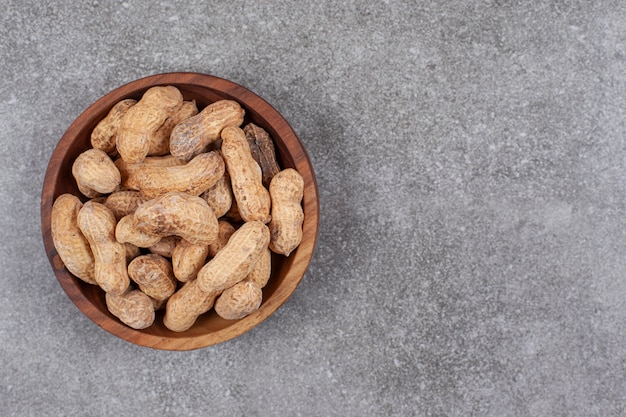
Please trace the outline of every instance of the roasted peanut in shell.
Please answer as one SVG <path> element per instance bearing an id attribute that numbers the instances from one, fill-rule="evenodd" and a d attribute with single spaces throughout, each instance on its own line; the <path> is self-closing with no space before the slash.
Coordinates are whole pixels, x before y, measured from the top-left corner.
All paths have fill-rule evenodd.
<path id="1" fill-rule="evenodd" d="M 129 288 L 120 294 L 106 293 L 105 298 L 106 305 L 110 312 L 128 326 L 136 330 L 144 329 L 152 325 L 155 319 L 155 312 L 154 303 L 148 295 L 139 290 Z"/>
<path id="2" fill-rule="evenodd" d="M 51 216 L 51 230 L 53 242 L 58 254 L 68 271 L 85 282 L 92 284 L 97 284 L 94 277 L 94 257 L 88 242 L 79 227 L 77 222 L 78 214 L 83 205 L 76 196 L 66 193 L 57 197 L 52 207 Z"/>
<path id="3" fill-rule="evenodd" d="M 156 300 L 166 300 L 175 292 L 177 284 L 171 263 L 162 256 L 154 254 L 149 254 L 145 255 L 141 255 L 131 261 L 128 266 L 128 273 L 131 279 L 138 285 L 139 289 L 147 295 Z"/>
<path id="4" fill-rule="evenodd" d="M 269 224 L 271 238 L 269 246 L 272 251 L 287 256 L 299 245 L 302 239 L 302 227 L 304 219 L 303 209 L 301 203 L 303 197 L 304 183 L 302 176 L 293 168 L 289 168 L 282 171 L 272 178 L 269 191 L 272 199 L 272 218 Z"/>
<path id="5" fill-rule="evenodd" d="M 143 161 L 149 153 L 151 138 L 163 124 L 167 118 L 171 116 L 182 106 L 183 100 L 181 92 L 175 86 L 158 86 L 148 89 L 137 103 L 128 109 L 121 122 L 116 135 L 116 148 L 123 160 L 129 163 L 135 163 Z"/>
<path id="6" fill-rule="evenodd" d="M 199 286 L 197 279 L 187 282 L 167 300 L 166 311 L 163 320 L 164 325 L 171 331 L 179 332 L 183 332 L 191 328 L 201 314 L 205 313 L 213 307 L 215 300 L 219 293 L 213 292 L 205 292 Z"/>
<path id="7" fill-rule="evenodd" d="M 152 156 L 146 157 L 143 161 L 135 163 L 129 163 L 120 158 L 115 159 L 114 163 L 120 172 L 121 178 L 121 186 L 130 190 L 137 190 L 137 185 L 130 181 L 129 180 L 133 175 L 136 172 L 146 166 L 163 167 L 167 167 L 180 165 L 184 165 L 185 161 L 180 160 L 170 155 L 164 155 L 162 156 Z"/>
<path id="8" fill-rule="evenodd" d="M 122 217 L 117 223 L 115 230 L 115 236 L 117 241 L 121 243 L 128 243 L 141 248 L 148 248 L 156 244 L 161 240 L 161 236 L 147 232 L 137 227 L 137 223 L 133 214 L 129 214 L 129 215 Z"/>
<path id="9" fill-rule="evenodd" d="M 232 100 L 219 100 L 207 106 L 195 116 L 191 117 L 180 123 L 173 130 L 170 137 L 170 153 L 174 156 L 186 161 L 190 160 L 195 156 L 206 151 L 211 143 L 219 140 L 221 130 L 228 126 L 240 126 L 243 122 L 245 112 L 237 102 Z"/>
<path id="10" fill-rule="evenodd" d="M 246 222 L 232 234 L 228 242 L 199 272 L 196 279 L 201 289 L 206 292 L 221 292 L 242 280 L 248 275 L 269 243 L 269 230 L 266 225 L 258 221 Z"/>
<path id="11" fill-rule="evenodd" d="M 87 201 L 78 213 L 77 220 L 78 226 L 88 242 L 94 256 L 94 278 L 98 285 L 107 293 L 120 294 L 126 291 L 130 283 L 126 266 L 126 249 L 124 244 L 119 242 L 115 238 L 115 232 L 116 222 L 113 213 L 103 204 Z"/>
<path id="12" fill-rule="evenodd" d="M 242 318 L 257 310 L 260 306 L 263 298 L 262 289 L 267 283 L 271 275 L 271 251 L 266 248 L 246 278 L 229 288 L 223 291 L 220 296 L 216 299 L 214 307 L 217 314 L 224 319 L 233 320 Z"/>
<path id="13" fill-rule="evenodd" d="M 209 253 L 209 245 L 203 244 L 194 244 L 184 239 L 181 239 L 172 252 L 172 263 L 174 276 L 181 282 L 186 282 L 195 278 L 198 272 L 205 263 L 206 260 Z"/>
<path id="14" fill-rule="evenodd" d="M 207 152 L 196 156 L 186 164 L 164 167 L 144 165 L 132 174 L 128 179 L 127 183 L 147 197 L 154 198 L 171 191 L 183 192 L 197 196 L 206 191 L 224 175 L 225 167 L 223 159 L 218 152 Z"/>
<path id="15" fill-rule="evenodd" d="M 274 144 L 268 132 L 253 123 L 249 123 L 243 129 L 251 151 L 252 156 L 259 165 L 262 172 L 262 182 L 265 187 L 269 187 L 272 177 L 281 171 L 276 159 Z"/>
<path id="16" fill-rule="evenodd" d="M 214 307 L 216 313 L 221 317 L 228 320 L 234 320 L 243 318 L 255 311 L 260 307 L 262 300 L 262 291 L 256 283 L 244 280 L 227 289 L 216 299 Z"/>
<path id="17" fill-rule="evenodd" d="M 81 192 L 90 198 L 115 191 L 121 185 L 121 176 L 119 171 L 109 156 L 103 150 L 92 148 L 83 152 L 77 157 L 72 166 L 72 173 Z"/>
<path id="18" fill-rule="evenodd" d="M 270 210 L 271 200 L 267 189 L 263 186 L 261 169 L 252 156 L 243 130 L 237 127 L 226 127 L 222 132 L 222 145 L 221 149 L 231 181 L 232 190 L 235 198 L 240 216 L 245 222 L 257 221 L 267 224 L 270 220 Z"/>
<path id="19" fill-rule="evenodd" d="M 128 109 L 138 102 L 133 99 L 125 99 L 115 104 L 104 119 L 99 122 L 91 133 L 90 141 L 93 148 L 100 149 L 110 155 L 113 155 L 117 153 L 116 146 L 116 135 L 122 120 Z"/>
<path id="20" fill-rule="evenodd" d="M 225 215 L 231 209 L 233 198 L 229 175 L 225 170 L 221 178 L 201 195 L 213 210 L 217 218 L 219 218 Z"/>
<path id="21" fill-rule="evenodd" d="M 143 204 L 135 211 L 134 216 L 138 228 L 145 232 L 161 236 L 168 236 L 175 235 L 195 244 L 211 244 L 218 236 L 218 221 L 213 212 L 204 199 L 200 197 L 181 192 L 172 191 L 164 194 Z"/>
<path id="22" fill-rule="evenodd" d="M 170 136 L 172 131 L 175 126 L 186 119 L 195 115 L 199 112 L 195 100 L 191 101 L 184 101 L 182 105 L 174 114 L 167 118 L 163 124 L 159 128 L 150 138 L 150 145 L 148 155 L 165 155 L 169 153 L 170 149 Z"/>
<path id="23" fill-rule="evenodd" d="M 111 210 L 118 221 L 125 216 L 133 214 L 139 205 L 149 200 L 149 198 L 136 191 L 129 190 L 127 191 L 117 191 L 107 196 L 103 203 L 106 206 Z"/>

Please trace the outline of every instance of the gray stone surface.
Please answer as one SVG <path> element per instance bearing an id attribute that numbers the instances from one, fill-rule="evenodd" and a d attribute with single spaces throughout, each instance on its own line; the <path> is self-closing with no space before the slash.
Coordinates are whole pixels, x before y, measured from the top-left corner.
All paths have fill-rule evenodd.
<path id="1" fill-rule="evenodd" d="M 334 1 L 298 2 L 280 0 L 148 2 L 98 0 L 85 2 L 3 0 L 0 18 L 0 219 L 2 234 L 0 265 L 0 414 L 15 416 L 624 416 L 626 411 L 626 5 L 624 1 Z M 56 143 L 72 121 L 103 93 L 139 77 L 170 71 L 199 71 L 230 79 L 262 95 L 290 121 L 313 158 L 321 193 L 322 215 L 318 247 L 309 271 L 291 299 L 261 326 L 231 342 L 191 352 L 163 352 L 135 346 L 106 333 L 82 315 L 59 287 L 46 257 L 40 235 L 39 202 L 45 168 Z"/>

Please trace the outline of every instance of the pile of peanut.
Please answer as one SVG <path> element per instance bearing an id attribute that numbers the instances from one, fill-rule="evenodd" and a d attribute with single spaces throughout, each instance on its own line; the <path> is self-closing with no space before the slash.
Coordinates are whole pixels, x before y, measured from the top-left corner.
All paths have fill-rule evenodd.
<path id="1" fill-rule="evenodd" d="M 281 169 L 276 160 L 273 140 L 265 130 L 251 123 L 244 125 L 244 112 L 239 103 L 231 100 L 215 101 L 199 111 L 194 101 L 186 101 L 175 86 L 159 86 L 148 89 L 138 101 L 129 99 L 117 103 L 91 133 L 91 147 L 77 157 L 72 166 L 72 173 L 82 197 L 63 193 L 54 202 L 51 215 L 51 226 L 54 245 L 67 270 L 85 282 L 99 286 L 104 292 L 108 310 L 122 322 L 135 329 L 145 329 L 154 323 L 157 310 L 164 308 L 163 324 L 172 331 L 182 332 L 190 328 L 200 316 L 213 308 L 218 315 L 228 320 L 240 319 L 257 310 L 262 302 L 262 289 L 271 277 L 271 251 L 287 257 L 301 243 L 304 214 L 301 205 L 304 185 L 302 176 L 293 168 Z"/>

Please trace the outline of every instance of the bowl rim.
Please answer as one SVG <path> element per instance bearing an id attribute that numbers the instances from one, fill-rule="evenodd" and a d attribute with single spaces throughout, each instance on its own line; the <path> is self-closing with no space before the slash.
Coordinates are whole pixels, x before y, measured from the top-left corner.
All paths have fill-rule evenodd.
<path id="1" fill-rule="evenodd" d="M 228 341 L 245 333 L 260 324 L 285 303 L 303 279 L 312 259 L 317 243 L 319 228 L 319 214 L 320 204 L 318 187 L 312 163 L 305 148 L 293 129 L 282 115 L 265 100 L 250 90 L 230 80 L 200 72 L 168 72 L 151 75 L 128 82 L 110 91 L 91 104 L 71 123 L 58 142 L 49 159 L 41 192 L 41 227 L 45 250 L 55 276 L 63 289 L 79 310 L 100 327 L 112 334 L 133 344 L 163 350 L 193 350 Z M 221 95 L 227 95 L 240 103 L 247 113 L 251 111 L 257 119 L 261 119 L 280 134 L 282 141 L 277 144 L 294 159 L 294 164 L 305 180 L 305 191 L 302 203 L 306 213 L 303 227 L 306 231 L 302 239 L 303 244 L 294 253 L 288 274 L 291 279 L 284 279 L 285 284 L 276 290 L 272 296 L 257 311 L 242 319 L 236 320 L 225 328 L 206 334 L 188 336 L 184 332 L 172 337 L 162 334 L 153 334 L 131 328 L 103 313 L 86 297 L 77 285 L 77 279 L 64 268 L 52 241 L 50 226 L 50 212 L 55 199 L 54 188 L 57 183 L 64 157 L 64 151 L 68 148 L 80 127 L 93 120 L 95 115 L 104 114 L 113 104 L 133 94 L 138 94 L 155 85 L 191 86 L 216 91 Z"/>

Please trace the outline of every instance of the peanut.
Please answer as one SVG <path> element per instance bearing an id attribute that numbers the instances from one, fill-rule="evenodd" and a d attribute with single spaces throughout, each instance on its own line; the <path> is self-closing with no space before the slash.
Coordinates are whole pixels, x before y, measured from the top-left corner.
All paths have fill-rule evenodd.
<path id="1" fill-rule="evenodd" d="M 211 244 L 218 236 L 218 221 L 210 207 L 202 198 L 185 193 L 172 191 L 164 194 L 143 204 L 135 211 L 134 215 L 138 228 L 143 231 L 161 236 L 176 235 L 195 244 Z"/>
<path id="2" fill-rule="evenodd" d="M 199 271 L 196 279 L 201 289 L 206 292 L 221 292 L 247 277 L 269 242 L 269 229 L 261 221 L 246 222 L 237 230 L 233 234 L 226 245 Z"/>
<path id="3" fill-rule="evenodd" d="M 126 162 L 133 163 L 140 162 L 147 156 L 150 149 L 150 139 L 161 126 L 167 118 L 171 116 L 182 106 L 183 100 L 181 92 L 175 86 L 157 86 L 149 89 L 145 92 L 139 101 L 126 112 L 117 131 L 116 140 L 117 151 Z"/>
<path id="4" fill-rule="evenodd" d="M 217 141 L 220 137 L 220 132 L 227 126 L 240 126 L 243 122 L 245 112 L 237 102 L 230 100 L 219 100 L 207 106 L 199 113 L 195 116 L 191 117 L 180 123 L 173 130 L 170 137 L 170 153 L 176 157 L 185 160 L 191 160 L 194 156 L 204 152 L 211 143 Z"/>
<path id="5" fill-rule="evenodd" d="M 228 241 L 236 229 L 228 222 L 224 220 L 219 220 L 218 225 L 218 237 L 213 243 L 209 245 L 209 250 L 208 254 L 212 259 L 228 242 Z"/>
<path id="6" fill-rule="evenodd" d="M 92 147 L 103 150 L 105 152 L 110 155 L 114 155 L 117 151 L 116 146 L 116 134 L 119 127 L 124 116 L 130 107 L 132 107 L 137 101 L 133 99 L 125 99 L 115 104 L 104 119 L 99 122 L 91 133 L 90 140 Z"/>
<path id="7" fill-rule="evenodd" d="M 181 239 L 180 237 L 176 236 L 165 236 L 167 237 L 162 237 L 160 241 L 156 244 L 147 249 L 152 253 L 158 254 L 164 257 L 171 258 L 174 250 L 176 246 Z"/>
<path id="8" fill-rule="evenodd" d="M 208 189 L 222 177 L 225 170 L 223 158 L 216 152 L 209 152 L 198 155 L 185 165 L 166 167 L 145 166 L 139 169 L 128 178 L 128 183 L 137 189 L 144 195 L 150 198 L 154 198 L 169 191 L 176 191 L 185 192 L 192 195 L 198 196 Z"/>
<path id="9" fill-rule="evenodd" d="M 53 242 L 58 254 L 68 271 L 85 282 L 92 284 L 97 284 L 94 277 L 94 257 L 88 242 L 80 230 L 77 223 L 77 218 L 79 211 L 83 205 L 76 196 L 69 194 L 61 194 L 54 202 L 51 212 L 51 230 Z"/>
<path id="10" fill-rule="evenodd" d="M 263 187 L 261 169 L 252 156 L 243 130 L 237 127 L 225 127 L 222 132 L 222 152 L 231 181 L 232 189 L 237 205 L 239 213 L 245 222 L 260 221 L 267 224 L 270 220 L 270 208 L 271 202 L 269 192 Z"/>
<path id="11" fill-rule="evenodd" d="M 172 262 L 174 275 L 180 282 L 186 282 L 195 278 L 199 270 L 201 269 L 205 262 L 209 252 L 209 246 L 204 244 L 193 244 L 184 239 L 181 239 L 172 252 Z"/>
<path id="12" fill-rule="evenodd" d="M 112 314 L 125 324 L 132 328 L 137 330 L 144 329 L 152 325 L 155 319 L 155 311 L 153 302 L 150 297 L 139 290 L 134 290 L 130 289 L 120 294 L 106 293 L 105 300 L 107 307 Z"/>
<path id="13" fill-rule="evenodd" d="M 169 329 L 176 332 L 182 332 L 188 330 L 195 322 L 200 315 L 210 310 L 213 306 L 218 293 L 207 293 L 199 288 L 198 280 L 196 279 L 185 283 L 183 287 L 173 294 L 169 299 L 166 306 L 166 311 L 163 320 L 164 325 Z"/>
<path id="14" fill-rule="evenodd" d="M 108 196 L 103 203 L 106 206 L 111 210 L 118 221 L 123 217 L 134 213 L 134 212 L 139 205 L 149 200 L 149 198 L 144 196 L 139 191 L 116 191 Z"/>
<path id="15" fill-rule="evenodd" d="M 233 197 L 230 182 L 230 178 L 225 170 L 221 178 L 201 195 L 203 199 L 205 199 L 214 212 L 217 218 L 224 216 L 230 209 L 232 205 Z"/>
<path id="16" fill-rule="evenodd" d="M 128 273 L 130 277 L 138 286 L 140 290 L 150 297 L 156 300 L 166 300 L 175 292 L 177 283 L 173 273 L 172 264 L 162 256 L 154 254 L 140 255 L 128 264 Z"/>
<path id="17" fill-rule="evenodd" d="M 158 156 L 146 157 L 142 162 L 136 163 L 129 163 L 118 157 L 114 162 L 121 175 L 121 183 L 122 187 L 126 187 L 133 190 L 137 190 L 137 186 L 131 182 L 129 184 L 129 180 L 135 172 L 145 166 L 157 166 L 164 167 L 180 165 L 184 165 L 186 163 L 170 155 L 166 155 L 162 156 Z"/>
<path id="18" fill-rule="evenodd" d="M 225 290 L 222 293 L 216 301 L 214 307 L 217 314 L 223 318 L 231 320 L 242 318 L 257 310 L 260 306 L 263 297 L 261 289 L 267 284 L 271 274 L 271 253 L 268 247 L 263 252 L 261 256 L 245 279 Z"/>
<path id="19" fill-rule="evenodd" d="M 248 123 L 243 129 L 251 151 L 252 156 L 262 169 L 262 182 L 265 187 L 269 187 L 271 180 L 280 170 L 280 169 L 276 160 L 274 143 L 268 133 L 262 128 L 252 123 Z"/>
<path id="20" fill-rule="evenodd" d="M 190 101 L 184 101 L 180 109 L 171 116 L 167 118 L 161 127 L 156 131 L 154 135 L 150 137 L 150 146 L 148 155 L 164 155 L 169 153 L 170 137 L 172 131 L 175 126 L 184 120 L 197 114 L 198 110 L 195 100 Z"/>
<path id="21" fill-rule="evenodd" d="M 76 181 L 80 191 L 88 197 L 96 197 L 100 194 L 106 194 L 115 191 L 119 186 L 121 182 L 121 176 L 119 171 L 109 156 L 103 150 L 91 148 L 83 152 L 77 157 L 72 166 L 72 174 Z M 99 194 L 97 196 L 89 192 L 89 190 Z"/>
<path id="22" fill-rule="evenodd" d="M 272 218 L 269 224 L 271 236 L 269 247 L 273 252 L 287 256 L 300 244 L 302 237 L 302 227 L 304 216 L 301 201 L 303 197 L 304 183 L 302 176 L 293 168 L 288 168 L 277 174 L 272 180 L 269 189 L 272 201 Z"/>
<path id="23" fill-rule="evenodd" d="M 94 256 L 94 278 L 98 285 L 107 293 L 122 294 L 128 287 L 130 283 L 126 266 L 126 250 L 125 245 L 117 241 L 114 236 L 116 224 L 114 214 L 103 204 L 87 201 L 80 210 L 77 217 L 77 225 L 89 243 Z"/>
<path id="24" fill-rule="evenodd" d="M 115 230 L 115 237 L 118 242 L 123 243 L 129 243 L 141 248 L 147 248 L 153 246 L 161 240 L 161 236 L 146 232 L 138 228 L 133 214 L 130 214 L 120 219 L 117 224 Z"/>
<path id="25" fill-rule="evenodd" d="M 228 320 L 233 320 L 242 318 L 257 310 L 261 304 L 262 300 L 262 292 L 258 285 L 250 281 L 242 281 L 224 291 L 215 302 L 214 308 L 216 313 L 221 317 Z"/>

